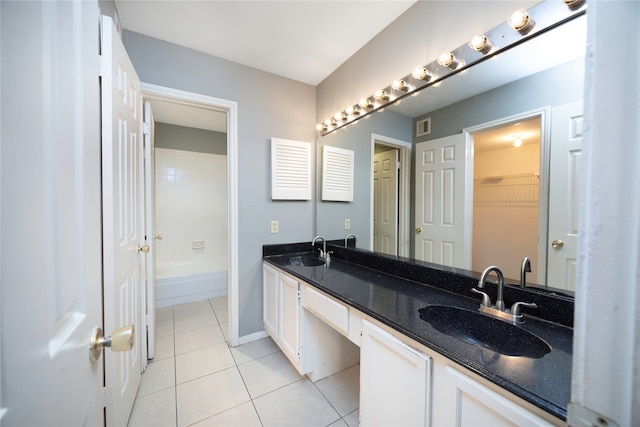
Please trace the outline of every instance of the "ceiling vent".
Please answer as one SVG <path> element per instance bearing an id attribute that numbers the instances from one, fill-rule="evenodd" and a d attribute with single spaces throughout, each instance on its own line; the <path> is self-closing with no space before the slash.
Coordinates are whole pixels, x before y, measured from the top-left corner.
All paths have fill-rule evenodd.
<path id="1" fill-rule="evenodd" d="M 416 122 L 416 137 L 421 137 L 427 135 L 431 133 L 431 118 L 429 117 L 424 119 L 423 119 Z"/>

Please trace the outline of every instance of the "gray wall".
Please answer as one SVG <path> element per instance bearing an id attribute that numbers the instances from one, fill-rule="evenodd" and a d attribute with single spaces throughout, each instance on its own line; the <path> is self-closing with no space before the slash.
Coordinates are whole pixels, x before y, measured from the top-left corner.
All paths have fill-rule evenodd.
<path id="1" fill-rule="evenodd" d="M 227 135 L 226 133 L 193 128 L 164 123 L 156 122 L 155 124 L 154 143 L 156 148 L 163 148 L 222 155 L 227 155 Z"/>
<path id="2" fill-rule="evenodd" d="M 262 331 L 262 272 L 261 268 L 262 244 L 268 244 L 312 240 L 314 227 L 314 201 L 270 201 L 270 137 L 276 137 L 305 141 L 315 141 L 315 87 L 224 60 L 170 43 L 129 31 L 124 31 L 124 44 L 142 82 L 178 89 L 238 102 L 238 187 L 239 213 L 238 217 L 239 237 L 239 336 Z M 270 234 L 270 220 L 279 220 L 279 234 Z"/>
<path id="3" fill-rule="evenodd" d="M 583 99 L 585 66 L 584 59 L 580 58 L 553 68 L 519 80 L 437 110 L 418 116 L 414 122 L 431 116 L 431 134 L 415 139 L 415 143 L 430 140 L 461 133 L 463 129 L 518 114 L 548 106 L 554 107 Z"/>

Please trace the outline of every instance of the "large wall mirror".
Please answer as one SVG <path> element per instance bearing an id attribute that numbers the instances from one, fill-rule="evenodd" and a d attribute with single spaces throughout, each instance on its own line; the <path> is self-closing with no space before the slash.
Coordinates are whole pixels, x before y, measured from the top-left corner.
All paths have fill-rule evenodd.
<path id="1" fill-rule="evenodd" d="M 343 239 L 349 232 L 357 235 L 357 248 L 418 259 L 464 270 L 480 271 L 488 265 L 497 264 L 513 284 L 519 281 L 522 261 L 526 256 L 532 261 L 527 283 L 574 291 L 577 232 L 577 178 L 580 168 L 582 99 L 584 82 L 584 57 L 586 46 L 586 13 L 550 30 L 381 110 L 319 138 L 318 150 L 327 145 L 355 151 L 354 202 L 324 202 L 317 198 L 316 232 L 328 239 Z M 318 183 L 321 168 L 318 164 Z"/>

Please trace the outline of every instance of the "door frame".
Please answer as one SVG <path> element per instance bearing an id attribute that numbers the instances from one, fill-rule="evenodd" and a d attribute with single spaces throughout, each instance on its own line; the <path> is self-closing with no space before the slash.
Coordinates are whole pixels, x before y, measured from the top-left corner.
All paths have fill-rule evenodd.
<path id="1" fill-rule="evenodd" d="M 398 149 L 398 156 L 401 166 L 398 181 L 398 194 L 400 199 L 398 203 L 398 256 L 406 257 L 410 257 L 410 202 L 411 190 L 410 186 L 411 174 L 411 161 L 412 143 L 378 134 L 371 133 L 370 172 L 370 240 L 369 247 L 373 248 L 374 224 L 374 164 L 375 144 L 383 145 Z"/>
<path id="2" fill-rule="evenodd" d="M 227 174 L 228 196 L 228 252 L 227 275 L 229 318 L 229 340 L 232 347 L 239 345 L 238 275 L 239 271 L 238 263 L 239 259 L 238 248 L 238 106 L 237 102 L 195 93 L 142 82 L 141 87 L 143 98 L 159 100 L 226 112 L 227 116 L 227 163 L 228 167 Z"/>
<path id="3" fill-rule="evenodd" d="M 473 134 L 478 132 L 501 127 L 521 121 L 536 118 L 540 118 L 540 183 L 538 233 L 538 283 L 546 283 L 548 226 L 549 196 L 549 170 L 551 131 L 550 125 L 551 107 L 547 106 L 487 122 L 463 129 L 467 153 L 466 158 L 465 209 L 465 230 L 469 230 L 465 234 L 465 250 L 470 264 L 472 259 L 473 213 L 474 150 L 473 141 Z"/>

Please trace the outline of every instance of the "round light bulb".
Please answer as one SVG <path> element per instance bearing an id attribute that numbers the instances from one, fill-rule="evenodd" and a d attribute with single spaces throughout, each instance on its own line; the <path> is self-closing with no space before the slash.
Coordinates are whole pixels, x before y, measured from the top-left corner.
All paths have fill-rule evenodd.
<path id="1" fill-rule="evenodd" d="M 483 34 L 478 34 L 473 37 L 469 43 L 470 47 L 479 52 L 484 53 L 488 52 L 491 48 L 491 44 L 487 36 Z"/>
<path id="2" fill-rule="evenodd" d="M 429 75 L 428 70 L 424 67 L 417 67 L 412 73 L 412 77 L 419 80 L 426 80 Z"/>
<path id="3" fill-rule="evenodd" d="M 325 129 L 325 126 L 323 124 L 319 123 L 316 126 L 316 130 L 319 131 L 323 131 L 321 130 Z"/>
<path id="4" fill-rule="evenodd" d="M 533 26 L 533 22 L 530 16 L 526 10 L 522 9 L 517 11 L 512 14 L 508 21 L 509 25 L 515 30 L 523 34 L 529 31 Z"/>
<path id="5" fill-rule="evenodd" d="M 385 91 L 383 90 L 376 90 L 374 94 L 374 97 L 379 100 L 383 100 L 387 99 L 387 95 Z"/>
<path id="6" fill-rule="evenodd" d="M 406 91 L 408 90 L 408 88 L 404 80 L 395 80 L 392 84 L 392 86 L 395 90 Z"/>
<path id="7" fill-rule="evenodd" d="M 360 107 L 365 108 L 371 108 L 372 106 L 372 105 L 369 99 L 365 98 L 363 98 L 358 103 Z"/>
<path id="8" fill-rule="evenodd" d="M 439 57 L 437 62 L 441 65 L 451 68 L 455 68 L 456 64 L 456 58 L 453 53 L 449 52 L 443 52 Z"/>
<path id="9" fill-rule="evenodd" d="M 342 112 L 338 112 L 334 115 L 334 119 L 337 121 L 344 121 L 346 119 L 346 115 Z"/>

